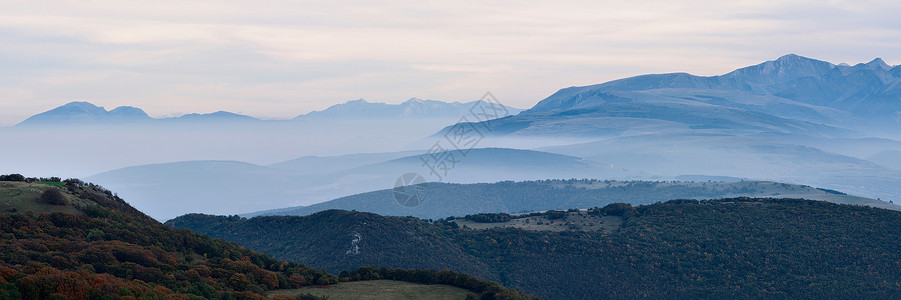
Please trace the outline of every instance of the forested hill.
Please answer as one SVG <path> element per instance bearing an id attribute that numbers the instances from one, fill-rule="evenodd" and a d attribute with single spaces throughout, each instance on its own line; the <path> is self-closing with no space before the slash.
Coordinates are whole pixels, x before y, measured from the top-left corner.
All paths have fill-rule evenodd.
<path id="1" fill-rule="evenodd" d="M 838 203 L 864 205 L 899 210 L 901 206 L 878 200 L 847 195 L 836 191 L 820 189 L 808 186 L 762 181 L 714 182 L 683 182 L 591 180 L 551 180 L 465 184 L 437 183 L 428 183 L 425 200 L 418 206 L 410 207 L 399 205 L 392 190 L 381 190 L 344 197 L 326 202 L 303 207 L 296 207 L 245 214 L 245 218 L 260 215 L 307 215 L 330 209 L 355 210 L 391 216 L 412 216 L 428 219 L 434 219 L 480 213 L 518 213 L 559 209 L 601 207 L 611 203 L 649 204 L 672 199 L 711 199 L 737 197 L 761 197 L 798 198 L 828 201 Z"/>
<path id="2" fill-rule="evenodd" d="M 268 291 L 337 284 L 341 281 L 384 279 L 457 286 L 485 299 L 530 299 L 523 294 L 468 275 L 446 271 L 386 269 L 362 269 L 343 274 L 342 278 L 300 263 L 282 261 L 219 239 L 215 239 L 184 229 L 173 229 L 146 216 L 109 191 L 95 185 L 75 180 L 27 178 L 15 174 L 0 176 L 0 299 L 265 299 Z M 283 299 L 320 299 L 310 295 L 302 294 L 298 296 L 274 296 Z"/>
<path id="3" fill-rule="evenodd" d="M 167 222 L 170 226 L 191 229 L 240 244 L 282 259 L 305 261 L 333 271 L 367 265 L 443 268 L 472 273 L 547 299 L 711 298 L 716 299 L 775 298 L 894 298 L 901 294 L 901 212 L 875 208 L 806 200 L 734 198 L 722 200 L 680 200 L 635 207 L 623 205 L 593 211 L 623 215 L 621 228 L 611 231 L 531 231 L 513 228 L 471 229 L 457 227 L 457 223 L 444 220 L 430 222 L 410 217 L 385 217 L 367 213 L 330 210 L 304 217 L 276 216 L 250 218 L 186 215 Z M 549 212 L 546 218 L 551 222 L 559 212 Z"/>
<path id="4" fill-rule="evenodd" d="M 64 181 L 45 179 L 47 181 L 0 181 L 0 206 L 4 207 L 0 222 L 0 299 L 91 299 L 133 297 L 144 299 L 263 299 L 262 292 L 269 290 L 338 283 L 337 277 L 301 264 L 284 262 L 234 244 L 200 235 L 187 230 L 167 227 L 139 212 L 109 191 L 97 186 L 76 180 Z"/>

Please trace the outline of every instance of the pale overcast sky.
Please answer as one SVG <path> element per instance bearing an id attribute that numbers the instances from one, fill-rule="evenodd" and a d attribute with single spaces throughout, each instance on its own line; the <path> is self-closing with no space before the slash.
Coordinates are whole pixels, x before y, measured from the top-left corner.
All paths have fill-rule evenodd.
<path id="1" fill-rule="evenodd" d="M 353 99 L 397 103 L 412 97 L 451 101 L 472 101 L 489 90 L 507 105 L 526 108 L 561 88 L 598 83 L 627 76 L 649 73 L 687 72 L 699 75 L 716 75 L 791 53 L 833 62 L 859 63 L 881 57 L 891 64 L 901 64 L 901 1 L 681 1 L 677 0 L 577 1 L 212 1 L 205 0 L 167 1 L 76 0 L 72 1 L 5 0 L 0 1 L 0 126 L 14 125 L 29 116 L 72 101 L 88 101 L 109 109 L 124 105 L 140 107 L 153 116 L 226 110 L 264 118 L 287 118 Z"/>

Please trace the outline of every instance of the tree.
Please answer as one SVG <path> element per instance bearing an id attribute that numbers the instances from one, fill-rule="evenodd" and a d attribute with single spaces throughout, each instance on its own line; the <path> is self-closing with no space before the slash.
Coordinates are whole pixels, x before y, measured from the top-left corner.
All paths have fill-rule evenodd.
<path id="1" fill-rule="evenodd" d="M 23 175 L 19 174 L 10 174 L 8 175 L 0 175 L 0 181 L 25 181 L 25 177 Z"/>
<path id="2" fill-rule="evenodd" d="M 55 205 L 64 205 L 68 204 L 68 202 L 64 195 L 58 189 L 52 188 L 47 190 L 40 196 L 40 200 L 46 204 Z"/>

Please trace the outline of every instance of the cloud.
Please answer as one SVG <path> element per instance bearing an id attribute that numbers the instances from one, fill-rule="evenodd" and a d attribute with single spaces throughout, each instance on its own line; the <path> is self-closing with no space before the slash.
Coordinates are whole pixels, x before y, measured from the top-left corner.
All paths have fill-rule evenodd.
<path id="1" fill-rule="evenodd" d="M 901 58 L 889 56 L 901 49 L 901 5 L 892 1 L 468 1 L 439 2 L 403 1 L 368 2 L 348 1 L 126 1 L 99 0 L 95 1 L 6 1 L 0 4 L 0 91 L 0 106 L 14 110 L 0 114 L 0 125 L 11 125 L 28 116 L 78 98 L 112 106 L 135 105 L 162 115 L 180 111 L 210 111 L 222 109 L 247 112 L 263 117 L 289 117 L 350 99 L 361 98 L 399 102 L 411 97 L 469 101 L 489 89 L 509 105 L 528 107 L 561 87 L 597 83 L 630 75 L 681 71 L 710 76 L 792 52 L 835 62 L 862 62 L 879 56 L 896 65 Z"/>

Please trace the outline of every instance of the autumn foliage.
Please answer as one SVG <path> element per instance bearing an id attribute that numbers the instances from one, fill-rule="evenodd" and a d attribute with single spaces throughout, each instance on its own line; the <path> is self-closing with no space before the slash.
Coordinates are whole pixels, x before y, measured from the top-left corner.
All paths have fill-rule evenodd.
<path id="1" fill-rule="evenodd" d="M 337 277 L 301 264 L 280 261 L 224 241 L 217 240 L 188 231 L 169 228 L 141 214 L 107 191 L 95 186 L 77 182 L 67 182 L 66 187 L 69 193 L 97 204 L 80 208 L 85 214 L 54 213 L 37 215 L 30 212 L 0 215 L 0 299 L 264 299 L 262 292 L 273 289 L 296 288 L 313 283 L 337 283 Z"/>

